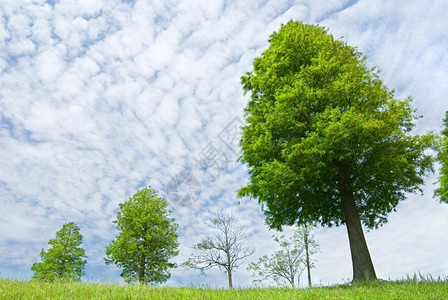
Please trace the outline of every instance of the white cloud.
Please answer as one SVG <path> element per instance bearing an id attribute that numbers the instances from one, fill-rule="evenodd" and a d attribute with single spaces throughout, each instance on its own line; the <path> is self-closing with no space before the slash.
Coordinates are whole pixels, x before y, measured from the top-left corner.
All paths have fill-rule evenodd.
<path id="1" fill-rule="evenodd" d="M 27 39 L 22 39 L 9 43 L 7 48 L 9 53 L 14 56 L 26 55 L 27 54 L 32 53 L 35 49 L 35 44 L 31 41 Z"/>
<path id="2" fill-rule="evenodd" d="M 29 35 L 31 32 L 31 27 L 30 29 L 31 22 L 31 18 L 25 15 L 21 14 L 16 14 L 9 17 L 8 20 L 7 24 L 7 28 L 13 38 L 19 37 L 24 35 L 25 36 Z"/>
<path id="3" fill-rule="evenodd" d="M 3 15 L 4 14 L 1 14 L 0 17 L 0 45 L 3 49 L 5 45 L 5 40 L 10 38 L 11 35 L 9 31 L 6 27 L 6 21 Z M 0 12 L 1 13 L 3 12 Z"/>
<path id="4" fill-rule="evenodd" d="M 55 10 L 64 15 L 72 16 L 76 15 L 80 15 L 86 17 L 94 16 L 96 14 L 101 10 L 102 6 L 102 1 L 96 0 L 82 0 L 74 2 L 67 0 L 62 0 L 57 2 L 54 8 Z"/>
<path id="5" fill-rule="evenodd" d="M 56 51 L 45 51 L 37 56 L 35 59 L 36 63 L 36 71 L 37 75 L 42 81 L 47 82 L 47 81 L 54 82 L 58 78 L 62 71 L 65 63 L 62 58 L 60 54 Z"/>

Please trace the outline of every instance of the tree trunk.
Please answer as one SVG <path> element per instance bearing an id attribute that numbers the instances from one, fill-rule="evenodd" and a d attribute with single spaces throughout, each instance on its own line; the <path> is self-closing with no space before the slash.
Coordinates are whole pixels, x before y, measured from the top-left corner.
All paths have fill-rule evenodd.
<path id="1" fill-rule="evenodd" d="M 226 266 L 228 278 L 229 289 L 233 289 L 232 274 L 232 259 L 230 255 L 231 247 L 229 243 L 229 239 L 228 235 L 229 233 L 227 225 L 229 224 L 226 224 L 225 231 L 224 230 L 225 238 L 225 251 L 227 258 L 227 266 Z"/>
<path id="2" fill-rule="evenodd" d="M 289 279 L 288 279 L 290 283 L 292 288 L 295 289 L 295 274 L 293 264 L 291 257 L 291 252 L 288 246 L 287 251 L 288 260 L 289 270 Z"/>
<path id="3" fill-rule="evenodd" d="M 138 277 L 139 282 L 141 285 L 145 285 L 146 283 L 145 277 L 146 275 L 146 257 L 145 253 L 142 253 L 142 255 L 140 259 L 140 267 Z M 146 241 L 147 224 L 144 224 L 143 229 L 142 227 L 141 240 L 142 244 L 145 245 Z"/>
<path id="4" fill-rule="evenodd" d="M 140 262 L 140 268 L 138 276 L 139 283 L 142 285 L 146 284 L 145 277 L 145 271 L 146 259 L 145 255 L 142 255 Z"/>
<path id="5" fill-rule="evenodd" d="M 338 163 L 338 185 L 343 208 L 350 246 L 353 269 L 353 281 L 360 281 L 370 279 L 375 279 L 377 278 L 365 238 L 362 227 L 358 209 L 356 205 L 353 193 L 351 189 L 347 169 L 342 163 Z"/>
<path id="6" fill-rule="evenodd" d="M 304 242 L 306 257 L 306 267 L 307 269 L 308 285 L 310 289 L 312 287 L 311 276 L 311 269 L 309 252 L 308 237 L 308 232 L 306 227 L 304 230 Z"/>
<path id="7" fill-rule="evenodd" d="M 228 279 L 229 289 L 233 289 L 232 275 L 232 271 L 230 267 L 228 269 L 227 267 L 227 271 Z"/>
<path id="8" fill-rule="evenodd" d="M 293 289 L 295 289 L 296 288 L 295 281 L 294 277 L 292 277 L 290 281 L 291 287 Z"/>

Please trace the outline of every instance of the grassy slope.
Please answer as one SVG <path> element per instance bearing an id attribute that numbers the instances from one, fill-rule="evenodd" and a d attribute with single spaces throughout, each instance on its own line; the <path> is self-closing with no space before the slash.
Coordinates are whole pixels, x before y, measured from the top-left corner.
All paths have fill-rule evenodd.
<path id="1" fill-rule="evenodd" d="M 110 285 L 82 283 L 52 283 L 24 282 L 5 279 L 0 279 L 0 299 L 217 299 L 221 300 L 226 299 L 322 299 L 412 299 L 448 299 L 448 282 L 374 282 L 345 286 L 339 286 L 326 288 L 300 289 L 276 288 L 221 290 L 179 287 L 154 287 Z"/>

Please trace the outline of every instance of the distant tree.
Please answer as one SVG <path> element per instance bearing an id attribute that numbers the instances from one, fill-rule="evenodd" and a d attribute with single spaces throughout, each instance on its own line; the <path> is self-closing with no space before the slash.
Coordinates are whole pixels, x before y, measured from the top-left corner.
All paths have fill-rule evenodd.
<path id="1" fill-rule="evenodd" d="M 302 237 L 303 242 L 303 246 L 305 250 L 305 261 L 304 261 L 307 272 L 308 285 L 311 289 L 312 285 L 311 274 L 311 270 L 314 266 L 314 261 L 311 257 L 318 252 L 319 246 L 317 242 L 315 241 L 314 236 L 310 231 L 315 227 L 312 225 L 303 225 L 298 227 L 298 235 Z"/>
<path id="2" fill-rule="evenodd" d="M 444 129 L 441 136 L 441 146 L 439 152 L 438 159 L 442 166 L 440 170 L 439 187 L 436 189 L 435 194 L 440 197 L 440 201 L 448 203 L 448 110 L 445 115 L 444 124 Z"/>
<path id="3" fill-rule="evenodd" d="M 346 224 L 352 259 L 354 281 L 377 278 L 363 232 L 362 223 L 371 230 L 387 222 L 388 215 L 411 192 L 421 191 L 425 174 L 432 169 L 433 158 L 425 152 L 433 145 L 434 139 L 432 135 L 410 135 L 416 118 L 410 99 L 400 100 L 394 98 L 394 92 L 388 89 L 379 78 L 377 70 L 367 66 L 365 57 L 356 49 L 334 38 L 322 27 L 291 21 L 271 35 L 269 48 L 253 61 L 253 70 L 241 77 L 245 92 L 251 92 L 251 98 L 245 110 L 245 117 L 247 125 L 243 127 L 241 142 L 242 152 L 241 161 L 248 165 L 249 183 L 239 190 L 239 196 L 249 196 L 257 199 L 262 206 L 270 227 L 279 229 L 284 225 L 319 223 L 323 226 L 337 226 Z"/>
<path id="4" fill-rule="evenodd" d="M 244 242 L 247 237 L 247 231 L 246 227 L 238 225 L 237 219 L 232 214 L 226 215 L 218 212 L 215 217 L 210 220 L 212 227 L 218 231 L 216 235 L 206 237 L 201 241 L 193 246 L 194 251 L 192 255 L 187 261 L 181 265 L 185 268 L 199 269 L 202 272 L 213 267 L 217 267 L 225 272 L 228 278 L 228 285 L 231 290 L 233 287 L 232 274 L 239 267 L 246 258 L 254 253 L 254 249 L 249 248 L 244 246 Z"/>
<path id="5" fill-rule="evenodd" d="M 81 247 L 82 241 L 82 236 L 79 231 L 79 227 L 73 222 L 70 222 L 63 225 L 61 229 L 56 234 L 55 238 L 50 240 L 48 243 L 50 247 L 46 252 L 42 249 L 40 256 L 42 261 L 32 265 L 31 269 L 34 273 L 32 277 L 34 279 L 47 281 L 62 280 L 68 280 L 79 281 L 84 272 L 84 268 L 86 264 L 86 259 L 85 250 Z"/>
<path id="6" fill-rule="evenodd" d="M 177 225 L 167 209 L 167 202 L 162 198 L 158 197 L 156 191 L 151 188 L 145 188 L 140 190 L 127 201 L 119 206 L 116 223 L 119 233 L 115 240 L 107 247 L 105 260 L 106 264 L 115 264 L 119 267 L 123 268 L 121 275 L 127 283 L 137 281 L 141 284 L 163 283 L 170 277 L 169 268 L 175 267 L 175 264 L 169 262 L 169 259 L 178 254 L 177 229 Z"/>
<path id="7" fill-rule="evenodd" d="M 251 262 L 247 268 L 248 271 L 253 271 L 253 275 L 260 278 L 254 281 L 260 282 L 266 280 L 273 280 L 279 284 L 283 281 L 287 281 L 293 289 L 300 284 L 300 277 L 305 268 L 308 268 L 308 275 L 309 283 L 311 280 L 310 270 L 313 266 L 313 261 L 310 257 L 317 252 L 318 246 L 312 235 L 310 233 L 310 227 L 306 226 L 302 226 L 296 229 L 292 237 L 287 238 L 283 235 L 279 237 L 274 235 L 273 238 L 278 243 L 282 250 L 276 251 L 270 256 L 264 255 L 256 262 Z"/>

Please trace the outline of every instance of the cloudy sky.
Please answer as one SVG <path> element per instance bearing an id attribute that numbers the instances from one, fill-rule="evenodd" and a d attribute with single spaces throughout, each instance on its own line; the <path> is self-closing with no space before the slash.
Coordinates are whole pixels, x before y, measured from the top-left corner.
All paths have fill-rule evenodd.
<path id="1" fill-rule="evenodd" d="M 207 220 L 219 209 L 233 212 L 252 234 L 247 244 L 256 248 L 254 259 L 273 250 L 274 245 L 256 200 L 236 199 L 235 191 L 247 181 L 246 168 L 235 161 L 238 155 L 237 138 L 243 110 L 249 98 L 242 93 L 239 76 L 250 70 L 253 59 L 266 48 L 269 35 L 290 19 L 326 26 L 333 35 L 346 41 L 367 55 L 369 65 L 380 67 L 385 84 L 401 98 L 412 96 L 417 113 L 423 117 L 417 123 L 415 132 L 440 131 L 444 113 L 448 108 L 448 2 L 443 0 L 424 1 L 416 0 L 349 0 L 260 1 L 188 0 L 153 1 L 137 0 L 0 0 L 0 276 L 27 279 L 31 277 L 30 266 L 39 259 L 39 253 L 65 222 L 74 221 L 80 226 L 88 259 L 85 280 L 119 282 L 119 270 L 103 263 L 105 248 L 116 234 L 113 224 L 118 206 L 143 186 L 151 186 L 167 199 L 179 226 L 180 255 L 174 260 L 181 263 L 190 253 L 190 246 L 208 232 Z M 387 225 L 366 235 L 378 276 L 384 279 L 398 279 L 416 272 L 444 276 L 448 275 L 448 207 L 432 197 L 437 173 L 427 178 L 424 195 L 410 195 L 391 216 Z M 346 230 L 342 228 L 318 228 L 313 232 L 321 246 L 313 276 L 316 285 L 351 280 L 351 263 Z M 173 270 L 169 285 L 192 284 L 223 287 L 227 284 L 224 275 L 217 270 L 204 277 L 193 271 Z M 235 274 L 235 286 L 250 286 L 252 281 L 244 266 Z"/>

